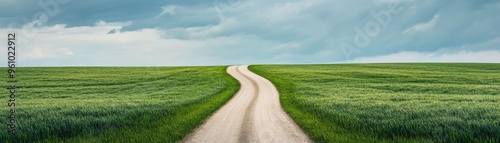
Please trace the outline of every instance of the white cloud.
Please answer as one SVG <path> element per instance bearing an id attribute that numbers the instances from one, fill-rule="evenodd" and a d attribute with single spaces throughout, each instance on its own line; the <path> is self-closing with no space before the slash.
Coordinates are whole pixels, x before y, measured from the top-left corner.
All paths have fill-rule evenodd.
<path id="1" fill-rule="evenodd" d="M 363 57 L 348 61 L 354 63 L 383 63 L 406 62 L 471 62 L 494 63 L 500 63 L 500 50 L 488 50 L 486 51 L 470 51 L 448 52 L 425 52 L 405 51 L 397 53 L 380 56 L 368 57 Z"/>
<path id="2" fill-rule="evenodd" d="M 70 56 L 74 55 L 74 52 L 68 48 L 64 47 L 58 48 L 51 47 L 46 45 L 42 46 L 37 46 L 33 48 L 30 48 L 26 50 L 22 50 L 23 52 L 22 56 L 19 56 L 24 60 L 38 59 L 51 58 L 58 58 Z"/>
<path id="3" fill-rule="evenodd" d="M 165 14 L 175 15 L 176 13 L 177 6 L 167 5 L 169 6 L 163 6 L 162 8 L 162 12 L 157 16 L 155 17 L 159 17 Z"/>
<path id="4" fill-rule="evenodd" d="M 126 12 L 117 12 L 115 8 L 106 13 L 99 11 L 84 13 L 77 11 L 69 13 L 77 8 L 68 8 L 66 12 L 51 19 L 50 23 L 57 23 L 48 27 L 34 28 L 38 33 L 25 44 L 20 45 L 20 58 L 28 65 L 201 65 L 214 64 L 301 63 L 325 63 L 331 61 L 345 61 L 343 54 L 339 47 L 342 42 L 350 43 L 356 36 L 365 31 L 367 23 L 386 18 L 372 16 L 372 12 L 378 13 L 388 9 L 388 3 L 395 0 L 362 1 L 365 3 L 360 5 L 358 1 L 304 0 L 279 0 L 275 1 L 257 0 L 249 1 L 232 0 L 214 4 L 213 1 L 187 2 L 156 2 L 152 9 L 128 10 L 124 7 L 134 7 L 138 5 L 129 5 L 121 6 Z M 401 60 L 415 55 L 414 61 L 420 58 L 440 60 L 438 56 L 445 57 L 456 56 L 462 51 L 462 55 L 471 55 L 472 51 L 496 51 L 500 45 L 499 28 L 495 28 L 500 22 L 492 13 L 499 13 L 499 4 L 485 6 L 471 12 L 468 8 L 472 2 L 451 2 L 428 0 L 398 0 L 401 4 L 402 12 L 391 16 L 389 25 L 382 29 L 381 33 L 370 40 L 369 45 L 360 49 L 361 53 L 353 54 L 352 58 L 372 56 L 383 57 L 378 55 L 399 56 Z M 441 49 L 447 51 L 447 56 L 441 52 L 417 52 L 421 51 L 435 51 Z M 30 23 L 36 27 L 42 26 L 38 20 Z M 110 23 L 104 21 L 120 21 L 124 23 Z M 0 45 L 5 45 L 5 40 L 0 40 Z M 0 29 L 0 33 L 5 33 L 7 29 Z M 86 18 L 75 20 L 74 16 Z M 0 20 L 0 25 L 9 21 Z M 57 56 L 48 56 L 52 53 L 58 53 Z M 355 31 L 356 26 L 363 32 Z M 475 43 L 491 42 L 481 45 Z M 6 54 L 0 54 L 0 58 L 5 57 Z M 218 16 L 224 17 L 218 20 Z"/>
<path id="5" fill-rule="evenodd" d="M 404 30 L 403 34 L 412 33 L 416 32 L 429 30 L 435 27 L 435 26 L 438 21 L 440 16 L 438 15 L 434 15 L 433 19 L 432 19 L 429 21 L 425 23 L 420 23 L 413 26 L 405 30 Z"/>
<path id="6" fill-rule="evenodd" d="M 269 48 L 270 51 L 285 51 L 287 50 L 299 48 L 301 46 L 300 43 L 294 42 L 289 42 L 282 44 Z"/>
<path id="7" fill-rule="evenodd" d="M 19 63 L 25 63 L 21 66 L 85 66 L 89 65 L 96 66 L 122 66 L 173 65 L 210 65 L 239 63 L 243 61 L 235 61 L 227 59 L 253 58 L 247 54 L 252 52 L 243 52 L 240 50 L 235 50 L 236 45 L 244 41 L 248 41 L 255 44 L 249 44 L 242 48 L 251 51 L 255 51 L 251 47 L 258 47 L 254 45 L 267 43 L 254 36 L 243 35 L 228 37 L 215 37 L 204 39 L 163 39 L 164 31 L 156 29 L 145 29 L 120 33 L 110 34 L 106 34 L 112 29 L 121 29 L 126 23 L 119 25 L 115 23 L 97 22 L 95 26 L 67 27 L 64 25 L 56 25 L 47 27 L 33 28 L 36 32 L 35 36 L 28 39 L 18 39 L 17 43 L 21 43 L 17 47 Z M 13 31 L 20 35 L 22 29 L 0 29 L 0 33 L 5 33 Z M 6 54 L 1 54 L 0 58 L 6 59 Z"/>
<path id="8" fill-rule="evenodd" d="M 57 53 L 61 53 L 61 55 L 64 55 L 69 56 L 74 55 L 73 51 L 65 47 L 61 48 L 60 48 L 56 50 Z"/>

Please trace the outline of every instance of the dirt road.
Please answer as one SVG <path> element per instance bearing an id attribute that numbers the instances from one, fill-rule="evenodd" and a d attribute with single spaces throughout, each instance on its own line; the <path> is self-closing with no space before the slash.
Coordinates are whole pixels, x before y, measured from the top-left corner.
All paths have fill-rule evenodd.
<path id="1" fill-rule="evenodd" d="M 213 115 L 203 124 L 185 138 L 182 142 L 211 143 L 215 142 L 219 143 L 254 142 L 267 142 L 265 143 L 276 142 L 290 143 L 297 142 L 312 142 L 284 111 L 280 105 L 278 92 L 273 84 L 266 79 L 248 70 L 247 66 L 232 66 L 227 68 L 227 72 L 238 80 L 241 84 L 241 88 L 234 97 Z"/>

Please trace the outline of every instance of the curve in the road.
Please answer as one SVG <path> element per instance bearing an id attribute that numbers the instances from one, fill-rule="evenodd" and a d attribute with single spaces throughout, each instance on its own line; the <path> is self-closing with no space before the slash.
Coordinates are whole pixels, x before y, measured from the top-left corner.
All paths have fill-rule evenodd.
<path id="1" fill-rule="evenodd" d="M 279 93 L 273 84 L 268 80 L 248 70 L 248 66 L 231 66 L 227 68 L 227 72 L 238 80 L 241 85 L 240 89 L 233 98 L 216 112 L 203 124 L 181 141 L 184 142 L 201 142 L 205 143 L 216 142 L 230 143 L 239 142 L 281 142 L 285 143 L 302 142 L 312 142 L 307 136 L 293 121 L 284 111 L 281 106 L 279 100 Z"/>

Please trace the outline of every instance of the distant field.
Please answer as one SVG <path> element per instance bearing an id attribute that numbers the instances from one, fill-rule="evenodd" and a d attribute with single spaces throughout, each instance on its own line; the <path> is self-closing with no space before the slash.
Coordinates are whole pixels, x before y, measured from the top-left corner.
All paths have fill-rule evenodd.
<path id="1" fill-rule="evenodd" d="M 0 142 L 151 142 L 174 142 L 180 140 L 219 107 L 232 97 L 239 87 L 239 83 L 225 72 L 225 67 L 192 67 L 128 68 L 111 67 L 93 68 L 89 67 L 67 68 L 17 68 L 18 77 L 17 118 L 19 124 L 16 136 L 7 135 L 7 125 L 0 125 Z M 4 89 L 4 95 L 0 96 L 0 100 L 3 104 L 0 110 L 2 124 L 7 123 L 7 118 L 3 117 L 8 115 L 7 102 L 8 91 Z M 3 87 L 7 87 L 6 80 L 7 72 L 1 78 Z M 3 67 L 2 72 L 7 70 Z"/>
<path id="2" fill-rule="evenodd" d="M 289 65 L 277 66 L 273 65 L 259 66 L 250 66 L 251 70 L 271 80 L 277 87 L 280 93 L 280 99 L 283 107 L 315 142 L 500 142 L 500 64 L 340 64 L 338 65 Z"/>

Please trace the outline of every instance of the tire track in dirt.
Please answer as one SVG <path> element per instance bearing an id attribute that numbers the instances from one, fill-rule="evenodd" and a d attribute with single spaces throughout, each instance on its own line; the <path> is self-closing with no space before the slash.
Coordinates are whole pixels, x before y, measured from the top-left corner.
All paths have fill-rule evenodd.
<path id="1" fill-rule="evenodd" d="M 218 142 L 226 143 L 241 142 L 281 142 L 285 143 L 298 142 L 312 142 L 307 136 L 293 121 L 284 111 L 281 106 L 279 100 L 279 93 L 273 84 L 268 80 L 248 70 L 248 66 L 231 66 L 227 68 L 227 72 L 239 81 L 241 85 L 240 89 L 232 99 L 217 111 L 204 123 L 182 140 L 182 142 L 201 142 L 205 143 Z"/>

